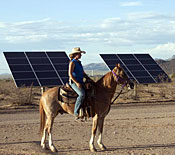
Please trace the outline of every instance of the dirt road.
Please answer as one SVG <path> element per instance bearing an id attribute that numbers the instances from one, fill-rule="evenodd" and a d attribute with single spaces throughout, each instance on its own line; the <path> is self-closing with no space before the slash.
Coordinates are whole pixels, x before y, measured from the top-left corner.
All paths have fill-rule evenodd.
<path id="1" fill-rule="evenodd" d="M 96 145 L 98 152 L 96 153 L 91 153 L 89 150 L 88 143 L 90 138 L 91 130 L 91 126 L 92 120 L 90 119 L 85 123 L 81 123 L 75 122 L 72 116 L 66 114 L 57 116 L 54 123 L 53 134 L 54 143 L 58 150 L 58 153 L 51 153 L 50 150 L 42 150 L 40 146 L 39 129 L 39 114 L 37 110 L 17 111 L 8 111 L 8 114 L 0 110 L 0 154 L 5 155 L 34 155 L 55 154 L 66 155 L 64 154 L 79 155 L 100 154 L 104 155 L 108 154 L 129 155 L 145 155 L 149 154 L 154 155 L 175 155 L 175 103 L 167 105 L 139 106 L 113 106 L 110 112 L 105 121 L 103 140 L 104 143 L 109 150 L 103 152 L 99 150 L 96 143 Z"/>

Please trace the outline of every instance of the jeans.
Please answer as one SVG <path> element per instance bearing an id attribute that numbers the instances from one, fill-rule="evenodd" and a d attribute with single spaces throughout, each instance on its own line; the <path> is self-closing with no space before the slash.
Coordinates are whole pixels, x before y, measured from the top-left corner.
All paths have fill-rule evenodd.
<path id="1" fill-rule="evenodd" d="M 79 88 L 78 88 L 76 84 L 72 82 L 70 82 L 70 84 L 71 86 L 78 95 L 75 105 L 74 110 L 74 115 L 78 116 L 76 115 L 78 115 L 78 110 L 79 112 L 80 107 L 82 104 L 85 97 L 85 91 L 83 87 Z"/>

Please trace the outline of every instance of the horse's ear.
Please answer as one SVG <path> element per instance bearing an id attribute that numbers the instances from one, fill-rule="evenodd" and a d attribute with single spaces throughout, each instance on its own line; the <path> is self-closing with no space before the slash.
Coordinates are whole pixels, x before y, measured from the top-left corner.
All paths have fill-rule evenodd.
<path id="1" fill-rule="evenodd" d="M 120 68 L 120 64 L 119 63 L 115 65 L 117 66 L 115 67 Z"/>

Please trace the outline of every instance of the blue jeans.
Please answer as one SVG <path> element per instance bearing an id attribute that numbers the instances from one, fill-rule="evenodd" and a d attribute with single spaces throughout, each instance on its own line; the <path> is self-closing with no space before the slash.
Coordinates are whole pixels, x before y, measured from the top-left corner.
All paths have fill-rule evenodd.
<path id="1" fill-rule="evenodd" d="M 78 115 L 78 110 L 79 112 L 80 107 L 82 104 L 85 97 L 85 91 L 83 87 L 79 88 L 78 88 L 76 84 L 72 82 L 72 84 L 70 81 L 70 84 L 71 86 L 78 95 L 75 105 L 74 110 L 74 115 L 78 116 L 76 115 Z"/>

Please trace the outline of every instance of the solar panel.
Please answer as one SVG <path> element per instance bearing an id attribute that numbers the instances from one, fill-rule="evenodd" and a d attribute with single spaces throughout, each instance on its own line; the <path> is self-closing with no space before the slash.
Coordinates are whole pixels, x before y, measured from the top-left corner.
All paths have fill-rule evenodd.
<path id="1" fill-rule="evenodd" d="M 149 54 L 100 54 L 100 55 L 105 62 L 106 64 L 109 68 L 111 70 L 114 68 L 117 63 L 120 63 L 122 68 L 123 68 L 128 77 L 134 82 L 141 84 L 158 83 L 166 81 L 169 82 L 170 80 L 168 76 L 162 69 L 154 60 Z"/>
<path id="2" fill-rule="evenodd" d="M 32 86 L 30 85 L 37 86 L 53 86 L 66 84 L 67 81 L 68 83 L 68 71 L 69 59 L 65 52 L 58 52 L 52 51 L 40 52 L 37 51 L 33 52 L 3 52 L 8 64 L 14 79 L 15 83 L 17 87 L 26 86 Z"/>

